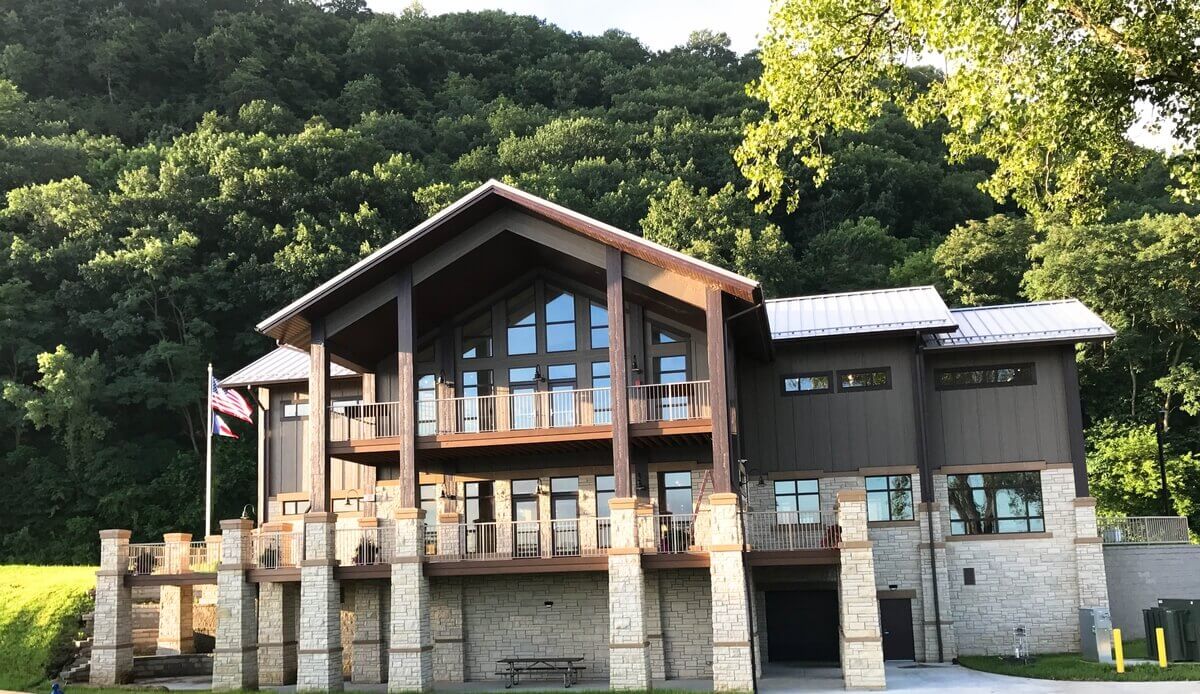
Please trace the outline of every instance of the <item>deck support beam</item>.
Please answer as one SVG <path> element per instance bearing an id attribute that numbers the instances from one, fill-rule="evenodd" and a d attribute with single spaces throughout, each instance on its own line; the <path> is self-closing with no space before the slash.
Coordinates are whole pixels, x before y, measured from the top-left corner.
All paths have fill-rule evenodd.
<path id="1" fill-rule="evenodd" d="M 710 287 L 706 293 L 706 313 L 707 357 L 710 383 L 709 396 L 711 416 L 714 489 L 715 493 L 727 493 L 733 491 L 728 388 L 728 375 L 726 365 L 727 340 L 722 290 Z"/>
<path id="2" fill-rule="evenodd" d="M 310 335 L 310 362 L 308 392 L 309 405 L 308 428 L 309 439 L 308 462 L 310 481 L 310 503 L 308 513 L 326 513 L 331 511 L 330 484 L 330 465 L 328 425 L 328 396 L 330 385 L 330 357 L 326 345 L 325 324 L 323 319 L 315 319 L 311 322 Z"/>
<path id="3" fill-rule="evenodd" d="M 627 498 L 633 496 L 630 460 L 629 408 L 628 400 L 626 349 L 626 325 L 623 277 L 623 256 L 619 250 L 608 246 L 606 253 L 606 275 L 610 374 L 610 402 L 612 426 L 612 437 L 615 498 Z"/>
<path id="4" fill-rule="evenodd" d="M 395 275 L 398 380 L 397 393 L 396 424 L 399 436 L 399 476 L 397 508 L 419 508 L 415 439 L 415 388 L 413 290 L 411 268 L 406 266 Z"/>

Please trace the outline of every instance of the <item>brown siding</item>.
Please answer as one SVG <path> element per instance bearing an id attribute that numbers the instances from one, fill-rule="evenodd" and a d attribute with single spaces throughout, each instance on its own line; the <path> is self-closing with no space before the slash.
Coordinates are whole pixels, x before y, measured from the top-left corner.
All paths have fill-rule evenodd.
<path id="1" fill-rule="evenodd" d="M 776 359 L 769 364 L 742 358 L 738 370 L 743 448 L 749 469 L 766 472 L 804 470 L 849 471 L 863 467 L 916 466 L 916 443 L 913 403 L 912 351 L 915 345 L 910 337 L 869 340 L 812 342 L 799 344 L 776 343 Z M 783 374 L 858 368 L 891 367 L 892 389 L 861 392 L 784 396 L 780 393 Z"/>
<path id="2" fill-rule="evenodd" d="M 1035 461 L 1054 463 L 1071 461 L 1064 378 L 1060 347 L 931 353 L 927 355 L 927 390 L 930 464 L 934 469 L 942 466 Z M 936 390 L 934 374 L 937 368 L 977 365 L 998 365 L 1031 362 L 1035 364 L 1036 385 L 949 390 Z"/>
<path id="3" fill-rule="evenodd" d="M 272 496 L 282 493 L 308 491 L 309 483 L 305 470 L 304 459 L 307 437 L 307 418 L 283 419 L 283 403 L 307 393 L 307 384 L 272 386 L 270 412 L 271 420 L 269 453 L 270 483 L 267 495 Z M 334 458 L 331 467 L 331 489 L 335 491 L 360 487 L 362 478 L 363 466 Z M 357 380 L 349 379 L 334 380 L 331 390 L 331 398 L 357 398 L 360 394 L 360 385 Z"/>

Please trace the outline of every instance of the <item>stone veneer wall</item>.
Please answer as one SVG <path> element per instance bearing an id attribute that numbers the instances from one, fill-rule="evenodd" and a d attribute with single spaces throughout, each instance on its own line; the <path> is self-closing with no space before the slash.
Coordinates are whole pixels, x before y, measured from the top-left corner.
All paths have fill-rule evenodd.
<path id="1" fill-rule="evenodd" d="M 669 679 L 680 678 L 707 678 L 712 676 L 712 605 L 709 573 L 703 569 L 657 571 L 663 640 L 665 677 Z"/>
<path id="2" fill-rule="evenodd" d="M 586 678 L 605 678 L 608 674 L 609 657 L 608 638 L 608 597 L 607 574 L 587 573 L 500 575 L 481 577 L 463 577 L 463 615 L 466 644 L 465 678 L 469 680 L 493 679 L 497 659 L 512 656 L 566 654 L 583 656 Z M 553 607 L 545 607 L 545 601 L 553 601 Z M 434 596 L 444 594 L 434 589 Z"/>
<path id="3" fill-rule="evenodd" d="M 982 539 L 960 540 L 951 536 L 946 475 L 935 475 L 935 495 L 943 512 L 942 531 L 947 539 L 946 547 L 949 605 L 943 607 L 944 618 L 952 620 L 960 654 L 1002 654 L 1011 650 L 1013 642 L 1012 629 L 1018 625 L 1026 628 L 1030 648 L 1035 652 L 1057 652 L 1072 651 L 1078 649 L 1078 589 L 1076 576 L 1075 543 L 1074 482 L 1072 469 L 1043 470 L 1041 476 L 1045 526 L 1051 537 L 1031 538 L 992 536 Z M 974 568 L 976 585 L 964 585 L 963 568 Z"/>

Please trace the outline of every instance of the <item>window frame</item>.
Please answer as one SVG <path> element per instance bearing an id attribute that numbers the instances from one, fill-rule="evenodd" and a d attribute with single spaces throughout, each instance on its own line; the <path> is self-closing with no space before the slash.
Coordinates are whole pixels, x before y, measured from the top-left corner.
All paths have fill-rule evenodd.
<path id="1" fill-rule="evenodd" d="M 886 522 L 907 522 L 916 520 L 912 477 L 911 473 L 875 475 L 864 476 L 864 488 L 867 494 L 867 519 L 869 523 Z M 871 495 L 880 493 L 886 494 L 888 501 L 887 506 L 888 518 L 871 518 L 871 508 L 870 499 Z M 895 518 L 891 501 L 893 493 L 904 492 L 908 497 L 908 517 Z M 883 489 L 872 489 L 867 486 L 867 480 L 883 478 L 885 481 Z M 893 487 L 891 480 L 902 477 L 908 479 L 908 486 L 904 488 Z"/>
<path id="2" fill-rule="evenodd" d="M 948 513 L 952 537 L 991 537 L 1009 535 L 1041 534 L 1046 532 L 1046 516 L 1044 490 L 1040 471 L 1018 470 L 951 474 L 947 476 L 947 499 Z M 994 532 L 967 532 L 969 525 L 972 521 L 963 518 L 955 519 L 954 515 L 957 509 L 953 503 L 950 485 L 953 478 L 965 478 L 967 484 L 966 488 L 973 500 L 975 492 L 990 489 L 1011 489 L 1016 488 L 990 485 L 988 479 L 998 475 L 1029 475 L 1036 479 L 1038 495 L 1037 504 L 1040 512 L 1036 514 L 1029 514 L 1029 500 L 1024 500 L 1026 516 L 1001 516 L 999 505 L 996 506 L 996 515 L 990 519 L 981 517 L 979 522 L 981 527 L 990 522 L 996 528 Z M 1000 530 L 1003 521 L 1021 521 L 1025 522 L 1025 530 Z M 980 476 L 983 485 L 978 487 L 970 485 L 970 477 Z M 1034 520 L 1040 521 L 1041 529 L 1033 529 Z M 962 526 L 962 532 L 956 531 L 956 526 Z"/>
<path id="3" fill-rule="evenodd" d="M 781 395 L 786 397 L 829 394 L 834 392 L 835 377 L 833 371 L 813 371 L 811 372 L 806 372 L 783 374 L 780 378 L 780 389 Z M 789 391 L 786 387 L 786 381 L 789 379 L 800 379 L 820 377 L 822 376 L 827 377 L 827 388 L 807 390 L 799 389 L 795 391 Z"/>
<path id="4" fill-rule="evenodd" d="M 845 369 L 840 369 L 836 371 L 835 379 L 837 393 L 852 393 L 883 390 L 891 390 L 893 385 L 892 370 L 891 366 L 877 366 L 875 367 L 868 367 Z M 886 383 L 882 385 L 871 385 L 844 387 L 842 381 L 843 375 L 856 374 L 869 374 L 872 373 L 884 373 L 886 378 Z"/>
<path id="5" fill-rule="evenodd" d="M 795 525 L 815 522 L 812 520 L 801 520 L 801 516 L 816 514 L 816 522 L 820 522 L 821 506 L 821 489 L 820 478 L 810 477 L 806 478 L 773 479 L 771 488 L 774 511 L 777 525 Z M 800 501 L 801 497 L 811 497 L 816 499 L 816 511 L 800 510 Z M 792 498 L 796 507 L 792 510 L 780 510 L 779 505 L 780 497 Z M 815 486 L 815 491 L 809 492 L 801 492 L 799 485 L 803 482 L 812 482 Z M 792 491 L 781 494 L 777 491 L 779 483 L 791 483 Z"/>
<path id="6" fill-rule="evenodd" d="M 935 368 L 933 381 L 935 390 L 940 391 L 1027 386 L 1037 385 L 1036 363 L 1032 362 L 1018 363 L 994 364 Z M 1004 369 L 1017 369 L 1028 370 L 1028 381 L 1018 382 L 989 382 L 958 384 L 943 384 L 939 382 L 942 375 L 989 371 L 998 371 Z"/>
<path id="7" fill-rule="evenodd" d="M 578 333 L 578 320 L 579 298 L 575 292 L 562 288 L 550 283 L 545 283 L 541 306 L 542 314 L 541 329 L 545 354 L 561 354 L 578 351 L 579 346 Z M 550 313 L 550 302 L 562 297 L 568 297 L 570 305 L 570 318 L 566 320 L 551 320 Z M 551 336 L 552 328 L 569 325 L 570 347 L 565 349 L 551 349 Z M 552 300 L 553 293 L 558 293 Z"/>

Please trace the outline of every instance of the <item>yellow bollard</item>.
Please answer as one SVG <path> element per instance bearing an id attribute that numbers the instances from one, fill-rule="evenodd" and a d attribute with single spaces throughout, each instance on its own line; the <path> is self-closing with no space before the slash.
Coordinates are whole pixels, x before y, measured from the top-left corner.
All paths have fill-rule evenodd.
<path id="1" fill-rule="evenodd" d="M 1120 628 L 1114 628 L 1112 632 L 1117 673 L 1125 673 L 1123 646 Z"/>
<path id="2" fill-rule="evenodd" d="M 1167 658 L 1164 629 L 1161 627 L 1157 627 L 1155 631 L 1159 664 L 1160 668 L 1167 668 Z"/>

